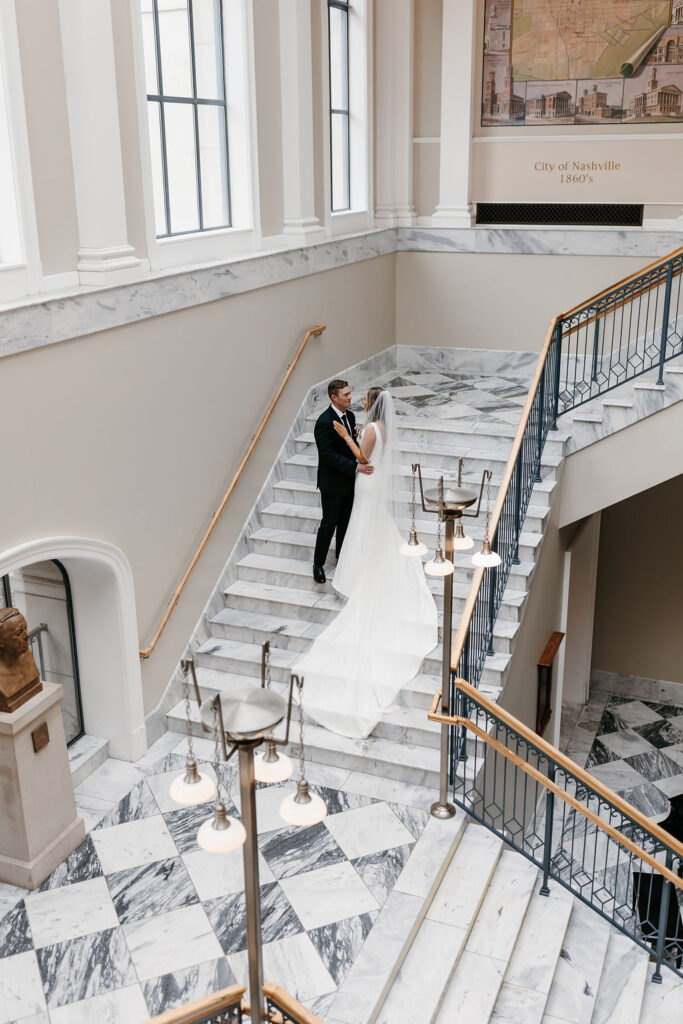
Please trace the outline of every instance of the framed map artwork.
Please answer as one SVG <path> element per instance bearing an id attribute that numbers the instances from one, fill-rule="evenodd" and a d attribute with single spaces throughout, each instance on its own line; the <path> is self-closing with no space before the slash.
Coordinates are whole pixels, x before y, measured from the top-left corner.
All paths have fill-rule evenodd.
<path id="1" fill-rule="evenodd" d="M 485 11 L 481 125 L 486 126 L 526 126 L 683 122 L 683 0 L 486 0 Z"/>

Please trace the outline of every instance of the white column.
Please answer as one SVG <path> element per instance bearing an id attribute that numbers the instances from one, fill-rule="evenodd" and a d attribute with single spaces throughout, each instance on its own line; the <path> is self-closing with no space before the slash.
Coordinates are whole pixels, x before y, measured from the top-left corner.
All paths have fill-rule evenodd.
<path id="1" fill-rule="evenodd" d="M 380 226 L 408 226 L 417 222 L 413 200 L 412 152 L 413 120 L 413 50 L 414 0 L 376 0 L 375 58 L 376 62 L 376 193 L 375 218 Z"/>
<path id="2" fill-rule="evenodd" d="M 81 284 L 104 284 L 131 279 L 139 274 L 140 261 L 128 243 L 110 0 L 58 0 L 79 236 L 78 268 Z"/>
<path id="3" fill-rule="evenodd" d="M 443 0 L 441 99 L 441 124 L 439 202 L 432 219 L 436 226 L 470 227 L 472 223 L 472 213 L 470 205 L 470 155 L 473 120 L 473 84 L 476 61 L 474 52 L 476 0 Z"/>
<path id="4" fill-rule="evenodd" d="M 313 113 L 311 5 L 309 0 L 279 0 L 280 71 L 281 89 L 284 210 L 284 234 L 298 236 L 302 243 L 320 239 L 324 232 L 315 212 L 315 179 Z"/>

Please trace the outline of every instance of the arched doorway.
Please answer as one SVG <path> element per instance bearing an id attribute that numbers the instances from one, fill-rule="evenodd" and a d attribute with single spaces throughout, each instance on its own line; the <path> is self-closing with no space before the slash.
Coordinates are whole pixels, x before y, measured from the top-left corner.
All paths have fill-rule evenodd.
<path id="1" fill-rule="evenodd" d="M 74 621 L 72 591 L 67 570 L 59 560 L 53 559 L 15 569 L 3 576 L 0 591 L 0 605 L 17 607 L 27 620 L 32 651 L 43 680 L 60 684 L 65 688 L 62 703 L 62 714 L 67 745 L 71 744 L 83 734 L 84 730 L 78 662 L 77 640 Z"/>
<path id="2" fill-rule="evenodd" d="M 127 558 L 121 550 L 108 542 L 78 537 L 51 537 L 30 541 L 0 553 L 0 578 L 32 565 L 57 560 L 65 570 L 70 584 L 74 634 L 78 643 L 78 667 L 83 725 L 85 732 L 108 740 L 110 756 L 135 762 L 147 749 L 139 656 L 139 646 L 133 577 Z"/>

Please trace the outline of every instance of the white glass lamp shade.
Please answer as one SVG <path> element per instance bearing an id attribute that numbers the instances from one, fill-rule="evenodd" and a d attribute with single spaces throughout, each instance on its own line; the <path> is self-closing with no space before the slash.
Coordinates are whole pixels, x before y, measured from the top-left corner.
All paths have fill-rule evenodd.
<path id="1" fill-rule="evenodd" d="M 296 790 L 285 797 L 280 805 L 280 817 L 289 824 L 302 827 L 320 823 L 327 815 L 327 806 L 324 800 L 318 795 L 309 793 L 308 782 L 304 779 L 300 779 Z"/>
<path id="2" fill-rule="evenodd" d="M 452 574 L 454 570 L 453 562 L 445 558 L 440 548 L 437 548 L 433 559 L 426 563 L 425 568 L 425 573 L 430 576 L 435 577 L 443 577 Z"/>
<path id="3" fill-rule="evenodd" d="M 491 568 L 500 565 L 502 560 L 499 554 L 491 550 L 489 537 L 485 536 L 481 550 L 472 556 L 472 563 L 476 566 Z"/>
<path id="4" fill-rule="evenodd" d="M 471 549 L 474 545 L 474 539 L 464 534 L 462 523 L 458 522 L 455 533 L 453 543 L 454 549 L 462 551 Z"/>
<path id="5" fill-rule="evenodd" d="M 185 771 L 174 779 L 169 788 L 169 796 L 175 802 L 184 806 L 198 805 L 211 799 L 216 791 L 216 786 L 212 778 L 206 774 L 198 771 L 196 761 L 188 758 L 187 765 Z"/>
<path id="6" fill-rule="evenodd" d="M 273 744 L 273 757 L 269 748 L 262 752 L 257 752 L 254 756 L 254 767 L 256 781 L 263 783 L 277 783 L 285 781 L 293 775 L 294 765 L 290 758 L 283 754 L 278 754 Z"/>
<path id="7" fill-rule="evenodd" d="M 236 849 L 244 844 L 246 840 L 246 831 L 242 823 L 238 820 L 228 816 L 223 804 L 217 803 L 212 817 L 205 821 L 200 827 L 197 834 L 197 841 L 199 846 L 206 851 L 217 853 L 229 852 Z"/>
<path id="8" fill-rule="evenodd" d="M 426 545 L 419 541 L 415 530 L 412 530 L 408 541 L 404 542 L 400 547 L 400 553 L 407 557 L 421 557 L 427 553 L 428 549 Z"/>

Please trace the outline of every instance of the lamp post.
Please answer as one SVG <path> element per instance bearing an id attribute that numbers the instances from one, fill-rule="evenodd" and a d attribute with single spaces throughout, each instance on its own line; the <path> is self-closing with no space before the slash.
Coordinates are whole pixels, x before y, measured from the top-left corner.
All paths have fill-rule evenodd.
<path id="1" fill-rule="evenodd" d="M 463 457 L 458 460 L 457 484 L 444 484 L 443 475 L 439 479 L 437 488 L 424 490 L 420 463 L 412 465 L 412 472 L 418 476 L 422 509 L 426 512 L 437 514 L 445 524 L 445 557 L 440 547 L 440 530 L 437 528 L 437 547 L 434 558 L 424 569 L 429 575 L 442 576 L 444 581 L 443 608 L 441 711 L 446 715 L 450 714 L 450 656 L 452 636 L 453 598 L 453 558 L 455 549 L 464 550 L 473 547 L 473 541 L 465 536 L 461 521 L 463 517 L 477 518 L 479 514 L 485 482 L 491 478 L 491 472 L 484 469 L 475 513 L 465 511 L 477 501 L 477 492 L 462 486 Z M 448 779 L 449 727 L 444 723 L 441 727 L 440 750 L 440 785 L 439 800 L 432 805 L 430 814 L 441 819 L 451 818 L 455 813 L 455 806 L 448 801 Z"/>

